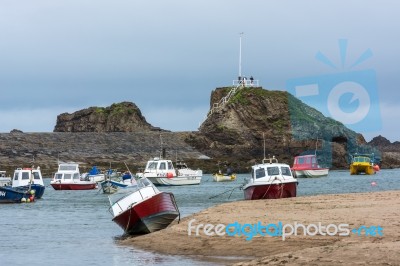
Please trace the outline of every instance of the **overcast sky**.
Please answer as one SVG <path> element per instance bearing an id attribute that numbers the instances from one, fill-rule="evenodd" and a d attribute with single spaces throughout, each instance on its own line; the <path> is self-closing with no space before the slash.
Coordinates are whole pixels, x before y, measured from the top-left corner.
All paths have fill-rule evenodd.
<path id="1" fill-rule="evenodd" d="M 237 78 L 239 69 L 239 38 L 242 31 L 242 74 L 246 76 L 252 75 L 264 89 L 286 90 L 287 81 L 295 78 L 312 77 L 349 71 L 359 71 L 369 69 L 375 71 L 382 126 L 374 129 L 359 130 L 367 139 L 380 134 L 392 141 L 400 140 L 399 74 L 400 44 L 399 38 L 400 16 L 400 1 L 318 1 L 216 0 L 188 1 L 148 0 L 144 1 L 126 0 L 20 0 L 0 0 L 0 132 L 8 132 L 13 129 L 19 129 L 25 132 L 53 132 L 58 114 L 75 111 L 92 106 L 108 106 L 115 102 L 128 101 L 134 102 L 141 110 L 147 121 L 155 126 L 174 131 L 196 130 L 209 109 L 210 93 L 217 87 L 232 85 L 232 80 Z M 346 62 L 342 64 L 338 43 L 340 39 L 347 40 Z M 335 69 L 315 57 L 319 51 L 340 68 Z M 350 69 L 351 65 L 368 49 L 371 53 L 368 59 Z"/>

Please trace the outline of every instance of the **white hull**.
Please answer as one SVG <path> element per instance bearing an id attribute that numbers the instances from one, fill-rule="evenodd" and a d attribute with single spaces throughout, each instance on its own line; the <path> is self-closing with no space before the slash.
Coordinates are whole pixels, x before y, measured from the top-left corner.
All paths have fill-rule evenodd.
<path id="1" fill-rule="evenodd" d="M 319 169 L 301 170 L 295 170 L 295 176 L 298 178 L 311 178 L 327 176 L 329 172 L 329 169 L 327 168 L 323 168 Z"/>
<path id="2" fill-rule="evenodd" d="M 191 185 L 195 185 L 200 184 L 202 176 L 179 176 L 170 178 L 164 177 L 150 177 L 146 176 L 152 183 L 156 185 L 171 186 Z"/>

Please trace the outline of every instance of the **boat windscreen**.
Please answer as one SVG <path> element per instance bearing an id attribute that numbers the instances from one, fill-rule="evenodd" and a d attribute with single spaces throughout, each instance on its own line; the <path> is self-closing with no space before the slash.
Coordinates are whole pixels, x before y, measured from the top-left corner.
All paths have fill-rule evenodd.
<path id="1" fill-rule="evenodd" d="M 290 167 L 281 167 L 282 176 L 283 175 L 288 176 L 292 176 L 291 173 L 290 169 L 288 168 Z"/>
<path id="2" fill-rule="evenodd" d="M 279 167 L 275 166 L 273 167 L 268 167 L 267 170 L 268 176 L 275 175 L 279 175 Z"/>

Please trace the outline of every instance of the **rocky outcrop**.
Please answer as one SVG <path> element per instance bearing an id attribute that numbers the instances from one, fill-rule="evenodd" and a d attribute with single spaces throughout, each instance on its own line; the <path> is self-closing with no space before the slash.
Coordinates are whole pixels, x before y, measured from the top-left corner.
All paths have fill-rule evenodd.
<path id="1" fill-rule="evenodd" d="M 132 172 L 136 172 L 138 168 L 143 168 L 148 160 L 154 157 L 159 157 L 161 149 L 160 132 L 146 131 L 138 131 L 136 132 L 114 132 L 102 133 L 84 132 L 68 133 L 64 132 L 48 133 L 20 133 L 16 134 L 8 133 L 0 133 L 0 170 L 6 170 L 9 174 L 18 167 L 29 167 L 33 164 L 41 167 L 43 173 L 48 177 L 57 170 L 58 161 L 69 162 L 76 162 L 80 163 L 82 167 L 81 171 L 89 170 L 93 164 L 105 169 L 110 166 L 125 171 L 126 169 L 125 164 L 126 162 Z M 178 133 L 166 132 L 162 132 L 161 135 L 163 146 L 166 150 L 166 156 L 174 161 L 177 158 L 187 161 L 196 159 L 206 156 L 194 149 L 185 142 L 188 133 L 176 132 Z"/>
<path id="2" fill-rule="evenodd" d="M 371 140 L 368 144 L 376 148 L 381 152 L 382 162 L 382 167 L 385 168 L 399 168 L 400 166 L 400 143 L 399 141 L 391 142 L 383 136 L 379 135 Z"/>
<path id="3" fill-rule="evenodd" d="M 155 127 L 148 123 L 141 113 L 140 109 L 133 103 L 129 102 L 122 102 L 110 105 L 109 107 L 92 107 L 75 112 L 71 114 L 65 113 L 58 115 L 56 125 L 53 132 L 133 132 L 146 130 L 157 131 L 165 131 Z"/>
<path id="4" fill-rule="evenodd" d="M 234 158 L 238 160 L 249 162 L 253 160 L 259 161 L 263 158 L 264 150 L 263 144 L 265 139 L 265 153 L 278 156 L 282 160 L 291 164 L 293 156 L 306 152 L 314 152 L 317 145 L 325 164 L 337 168 L 347 167 L 349 162 L 350 154 L 359 149 L 371 150 L 373 148 L 367 146 L 363 136 L 349 129 L 339 122 L 325 116 L 317 110 L 306 105 L 285 91 L 271 91 L 260 88 L 243 88 L 238 91 L 224 104 L 217 105 L 230 91 L 231 87 L 219 88 L 212 92 L 210 105 L 212 110 L 201 126 L 198 133 L 194 133 L 188 138 L 188 142 L 201 151 L 212 157 L 221 157 L 227 160 Z"/>

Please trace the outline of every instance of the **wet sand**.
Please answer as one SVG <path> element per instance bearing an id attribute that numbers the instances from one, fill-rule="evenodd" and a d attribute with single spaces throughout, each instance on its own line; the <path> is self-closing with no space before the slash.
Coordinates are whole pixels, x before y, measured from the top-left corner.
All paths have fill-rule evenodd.
<path id="1" fill-rule="evenodd" d="M 171 255 L 186 255 L 212 262 L 221 262 L 225 264 L 250 265 L 400 265 L 400 191 L 326 195 L 311 196 L 274 200 L 240 201 L 222 204 L 202 211 L 184 218 L 179 224 L 175 222 L 166 229 L 147 235 L 123 239 L 121 244 Z M 236 222 L 243 224 L 257 224 L 266 225 L 271 223 L 279 225 L 278 223 L 295 225 L 295 221 L 306 226 L 321 223 L 321 226 L 347 224 L 333 236 L 318 233 L 313 236 L 304 236 L 302 229 L 298 230 L 299 235 L 286 236 L 284 242 L 282 236 L 256 235 L 249 241 L 245 235 L 237 236 L 220 235 L 207 236 L 203 227 L 199 228 L 199 235 L 196 236 L 196 226 L 203 224 L 211 224 L 215 226 L 219 224 L 227 225 Z M 346 228 L 350 230 L 364 226 L 369 228 L 367 237 L 365 228 L 359 234 L 350 232 L 348 236 L 338 236 Z M 329 226 L 329 234 L 335 234 L 335 226 Z M 191 235 L 188 235 L 189 222 L 192 226 Z M 292 228 L 286 227 L 285 232 L 289 233 Z M 314 228 L 309 227 L 310 233 L 315 232 Z M 274 234 L 275 230 L 271 227 L 270 234 Z M 326 229 L 322 227 L 321 232 L 326 234 Z M 216 232 L 214 228 L 208 232 Z M 222 232 L 223 228 L 216 228 Z"/>

